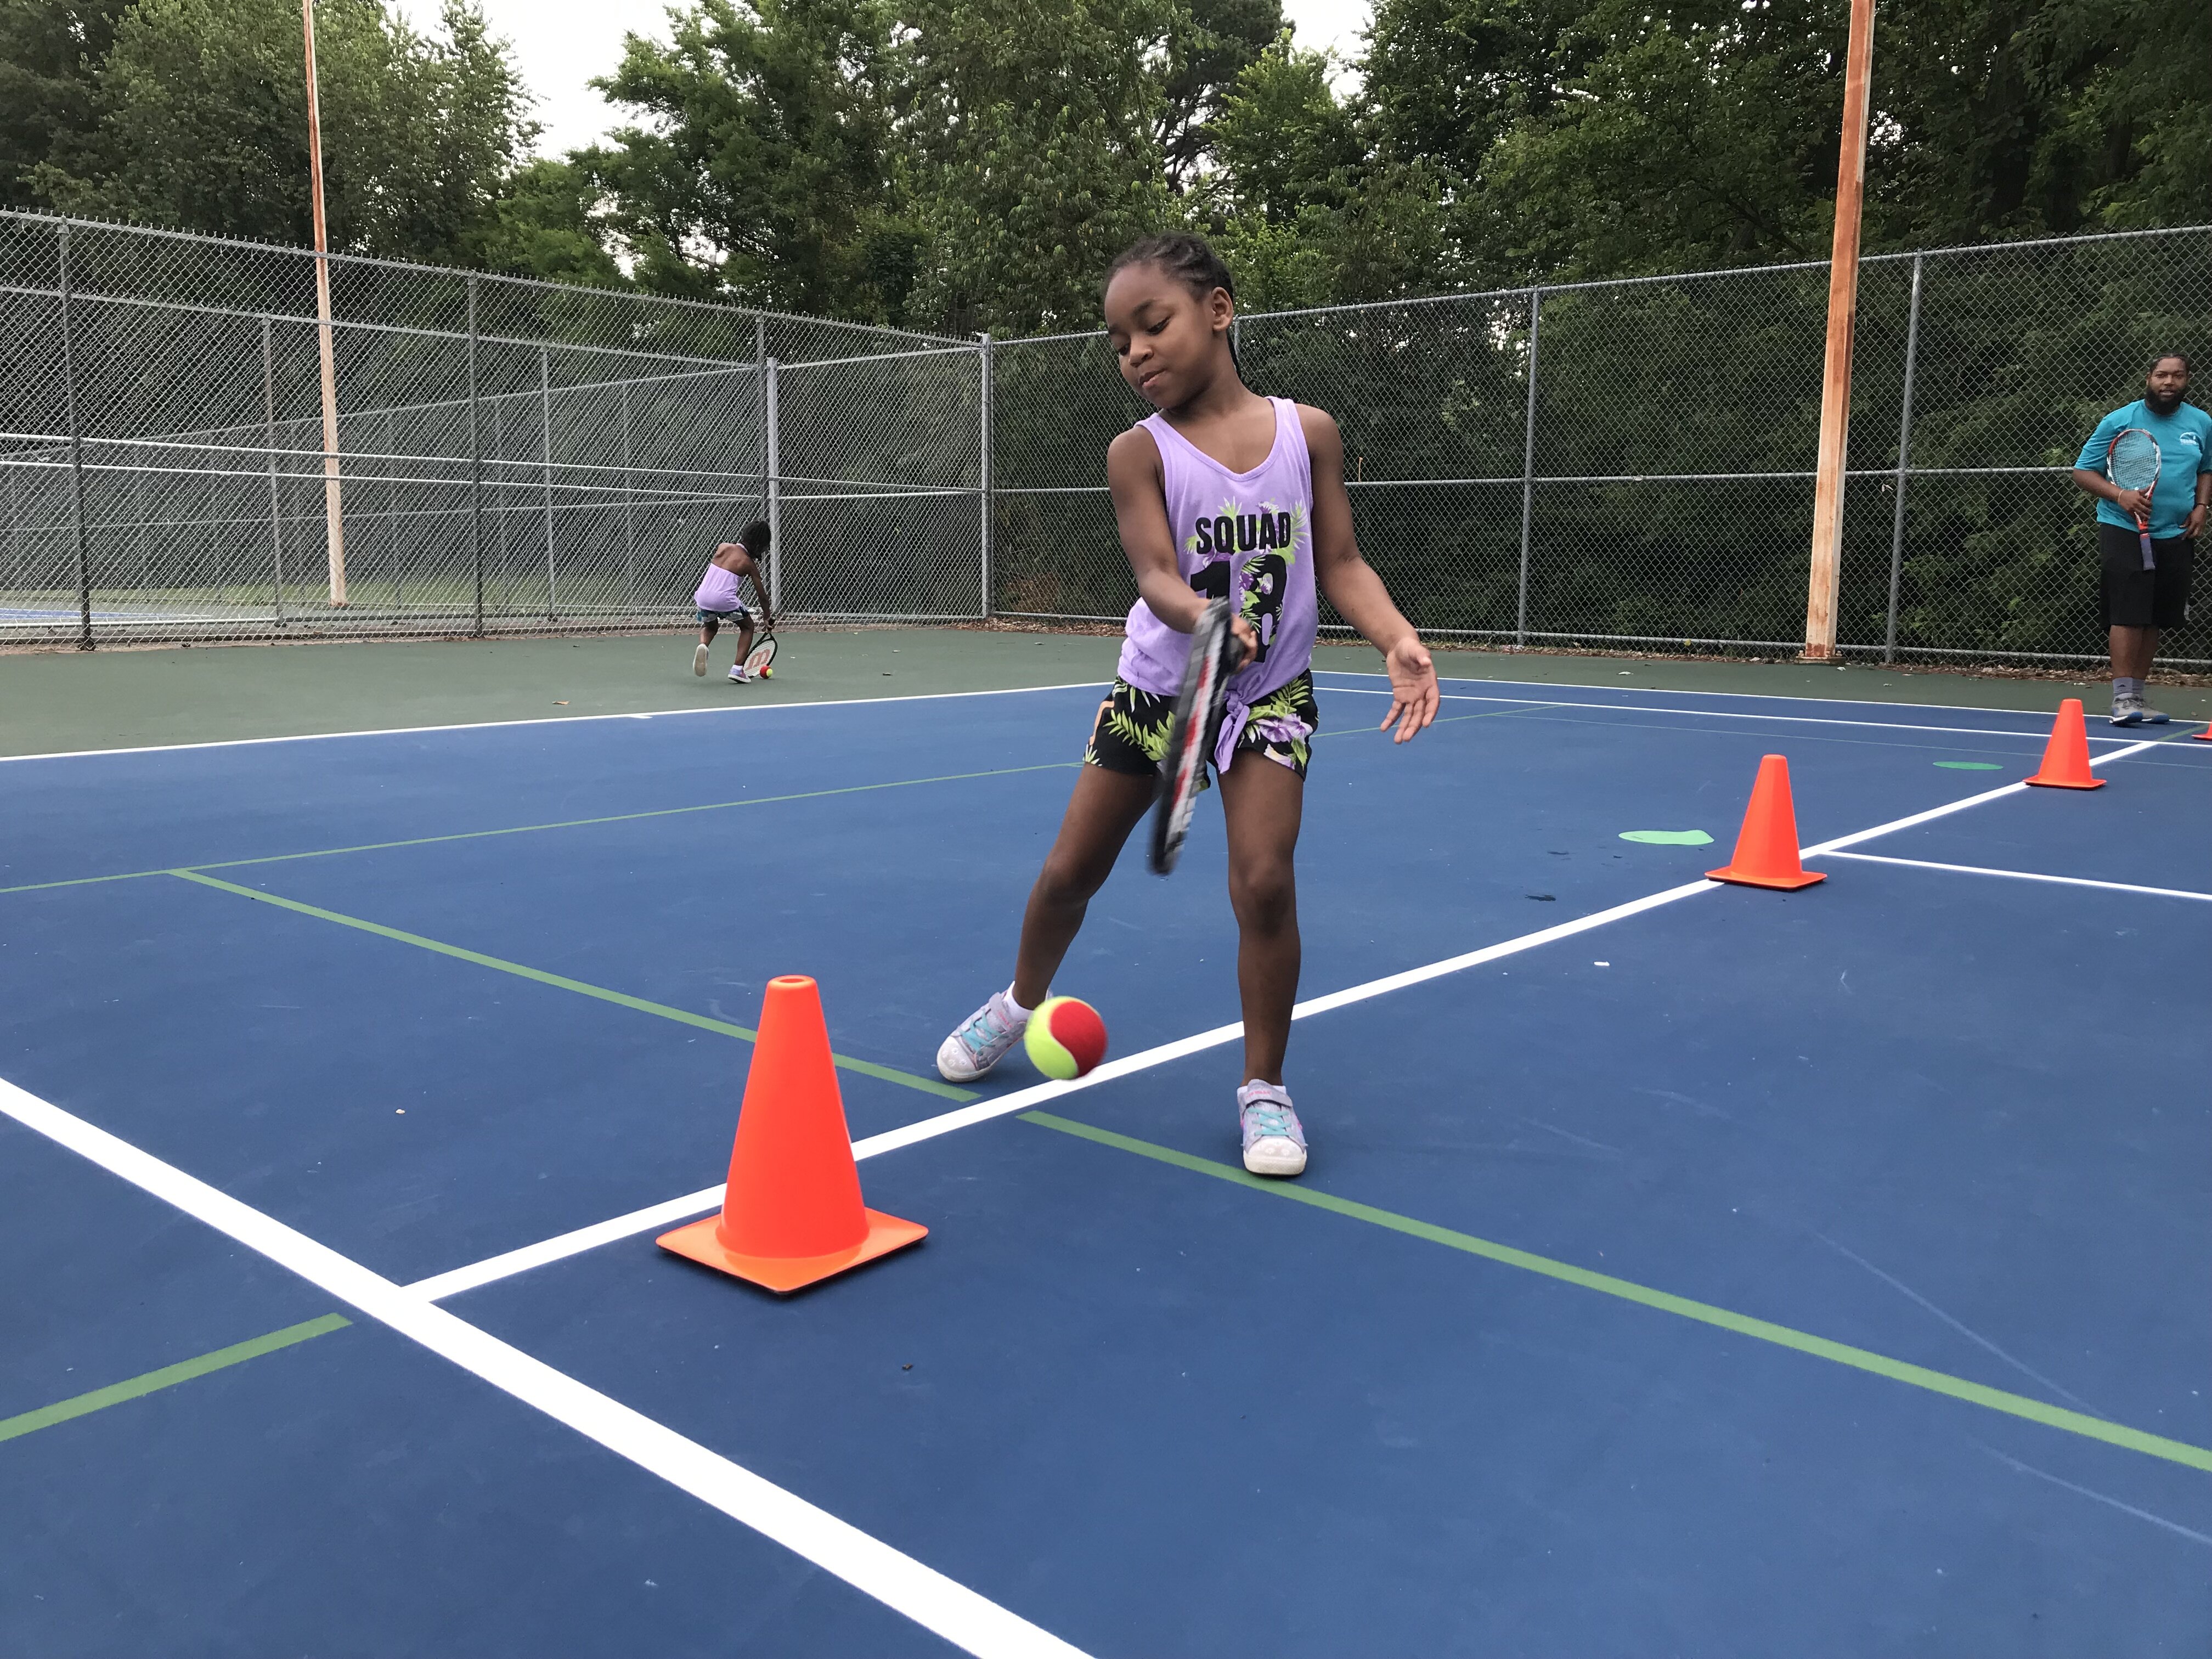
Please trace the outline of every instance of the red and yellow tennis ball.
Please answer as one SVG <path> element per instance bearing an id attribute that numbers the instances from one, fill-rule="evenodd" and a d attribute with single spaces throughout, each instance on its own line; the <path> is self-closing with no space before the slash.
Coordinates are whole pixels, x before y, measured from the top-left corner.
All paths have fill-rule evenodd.
<path id="1" fill-rule="evenodd" d="M 1070 1080 L 1086 1075 L 1105 1057 L 1108 1043 L 1106 1029 L 1097 1010 L 1074 997 L 1048 997 L 1033 1012 L 1027 1024 L 1024 1041 L 1029 1057 L 1042 1073 L 1057 1080 Z"/>

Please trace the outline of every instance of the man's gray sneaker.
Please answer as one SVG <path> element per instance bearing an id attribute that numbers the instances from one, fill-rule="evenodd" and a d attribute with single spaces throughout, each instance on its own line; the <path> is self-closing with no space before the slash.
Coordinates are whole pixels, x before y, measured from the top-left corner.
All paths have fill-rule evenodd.
<path id="1" fill-rule="evenodd" d="M 2132 726 L 2143 723 L 2148 713 L 2142 698 L 2133 696 L 2114 697 L 2109 723 L 2115 726 Z"/>

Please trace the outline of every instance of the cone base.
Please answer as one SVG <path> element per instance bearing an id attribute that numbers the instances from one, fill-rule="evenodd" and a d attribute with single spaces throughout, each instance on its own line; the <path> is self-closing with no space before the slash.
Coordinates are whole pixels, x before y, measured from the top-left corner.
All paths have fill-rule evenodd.
<path id="1" fill-rule="evenodd" d="M 1795 873 L 1764 874 L 1740 871 L 1732 866 L 1705 872 L 1709 879 L 1735 884 L 1741 884 L 1782 890 L 1796 890 L 1826 879 L 1826 872 L 1801 871 Z"/>
<path id="2" fill-rule="evenodd" d="M 862 1243 L 850 1249 L 822 1255 L 799 1257 L 767 1257 L 742 1255 L 726 1249 L 716 1235 L 721 1218 L 719 1212 L 658 1237 L 659 1246 L 708 1267 L 781 1293 L 787 1293 L 831 1277 L 923 1238 L 927 1227 L 869 1209 L 864 1212 L 869 1232 Z"/>
<path id="3" fill-rule="evenodd" d="M 2049 778 L 2035 775 L 2023 781 L 2028 786 L 2087 790 L 2105 787 L 2108 780 L 2095 778 L 2082 780 L 2059 778 Z"/>
<path id="4" fill-rule="evenodd" d="M 2192 740 L 2212 742 L 2212 726 L 2208 726 L 2207 730 L 2193 735 Z"/>

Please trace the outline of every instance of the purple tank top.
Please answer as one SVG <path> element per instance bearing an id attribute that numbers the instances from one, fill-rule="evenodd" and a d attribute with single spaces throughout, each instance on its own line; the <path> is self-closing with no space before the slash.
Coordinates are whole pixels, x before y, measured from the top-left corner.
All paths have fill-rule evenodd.
<path id="1" fill-rule="evenodd" d="M 696 610 L 720 614 L 732 613 L 744 607 L 739 574 L 709 561 L 693 598 Z"/>
<path id="2" fill-rule="evenodd" d="M 1164 499 L 1179 570 L 1194 589 L 1211 597 L 1233 596 L 1237 608 L 1259 635 L 1260 654 L 1230 680 L 1227 710 L 1216 751 L 1218 767 L 1231 755 L 1253 703 L 1310 668 L 1319 619 L 1311 536 L 1312 489 L 1310 456 L 1294 402 L 1270 398 L 1276 418 L 1273 446 L 1258 468 L 1236 473 L 1198 448 L 1156 413 L 1140 422 L 1152 434 L 1161 459 Z M 1117 672 L 1137 689 L 1172 696 L 1181 689 L 1190 637 L 1165 626 L 1140 598 L 1130 611 Z"/>

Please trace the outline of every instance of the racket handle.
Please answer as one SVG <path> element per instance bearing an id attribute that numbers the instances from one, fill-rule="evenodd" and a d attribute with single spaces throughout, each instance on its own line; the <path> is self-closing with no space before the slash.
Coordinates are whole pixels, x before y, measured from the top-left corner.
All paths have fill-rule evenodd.
<path id="1" fill-rule="evenodd" d="M 2143 569 L 2148 571 L 2155 569 L 2155 559 L 2151 540 L 2148 533 L 2148 524 L 2138 520 L 2139 544 L 2141 550 Z"/>

